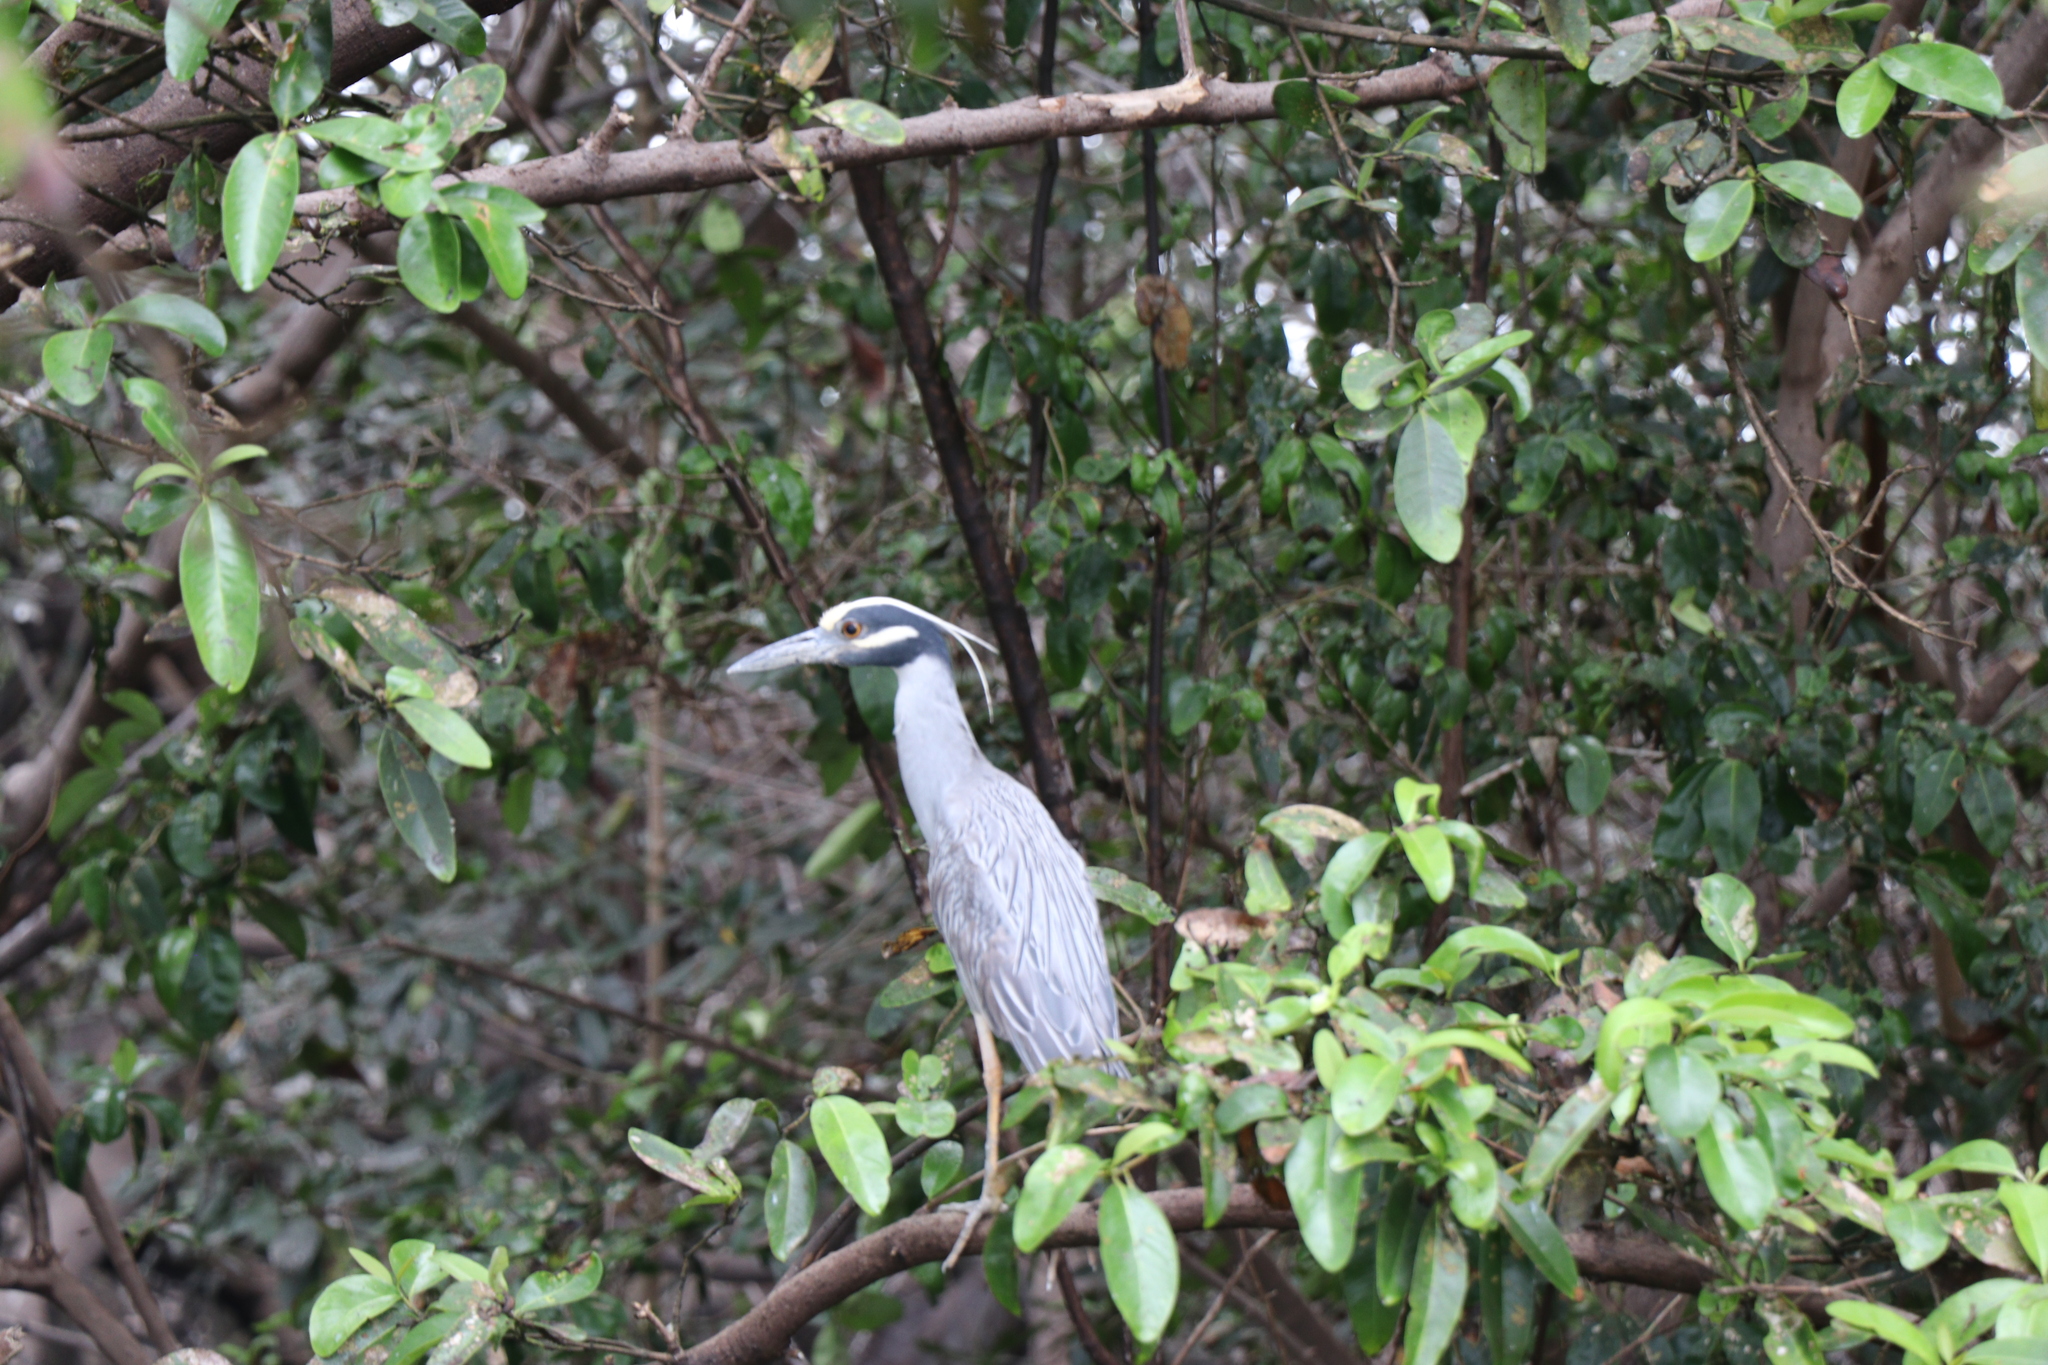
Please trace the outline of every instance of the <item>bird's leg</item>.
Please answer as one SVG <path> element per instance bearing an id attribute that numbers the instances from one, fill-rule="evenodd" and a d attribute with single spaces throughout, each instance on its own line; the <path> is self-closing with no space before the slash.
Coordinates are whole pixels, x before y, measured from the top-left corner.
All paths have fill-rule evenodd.
<path id="1" fill-rule="evenodd" d="M 998 1169 L 1000 1160 L 1001 1102 L 1003 1087 L 1003 1069 L 992 1028 L 977 1015 L 975 1022 L 987 1097 L 984 1175 L 980 1197 L 967 1209 L 967 1217 L 942 1269 L 949 1272 L 960 1258 L 979 1219 L 985 1214 L 992 1218 L 1000 1212 L 1001 1188 Z"/>

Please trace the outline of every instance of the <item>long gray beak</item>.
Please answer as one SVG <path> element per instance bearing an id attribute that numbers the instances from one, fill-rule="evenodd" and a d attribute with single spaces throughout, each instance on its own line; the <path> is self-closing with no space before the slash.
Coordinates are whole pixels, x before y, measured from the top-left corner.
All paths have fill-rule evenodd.
<path id="1" fill-rule="evenodd" d="M 728 665 L 728 673 L 762 673 L 803 665 L 833 662 L 835 639 L 823 630 L 814 628 L 763 647 Z"/>

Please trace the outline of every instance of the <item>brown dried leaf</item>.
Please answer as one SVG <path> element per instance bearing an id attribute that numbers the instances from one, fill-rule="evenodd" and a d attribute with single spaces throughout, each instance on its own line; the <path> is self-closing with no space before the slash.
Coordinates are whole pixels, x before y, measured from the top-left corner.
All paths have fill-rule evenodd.
<path id="1" fill-rule="evenodd" d="M 891 958 L 914 949 L 937 934 L 938 930 L 932 926 L 920 926 L 907 930 L 890 941 L 883 949 L 881 955 L 884 959 Z"/>
<path id="2" fill-rule="evenodd" d="M 1208 951 L 1234 951 L 1244 947 L 1262 925 L 1258 918 L 1239 910 L 1222 907 L 1192 909 L 1181 914 L 1174 922 L 1178 934 Z"/>
<path id="3" fill-rule="evenodd" d="M 1153 330 L 1152 350 L 1159 363 L 1169 369 L 1179 369 L 1187 366 L 1192 335 L 1192 318 L 1176 287 L 1163 276 L 1150 275 L 1139 278 L 1136 287 L 1135 308 L 1139 321 Z"/>

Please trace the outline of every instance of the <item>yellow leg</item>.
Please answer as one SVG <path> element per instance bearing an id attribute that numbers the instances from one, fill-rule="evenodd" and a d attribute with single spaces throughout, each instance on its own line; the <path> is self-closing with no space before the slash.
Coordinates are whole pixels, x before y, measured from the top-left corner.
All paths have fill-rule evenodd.
<path id="1" fill-rule="evenodd" d="M 1000 1211 L 1002 1186 L 999 1175 L 1003 1069 L 994 1034 L 988 1024 L 977 1016 L 975 1022 L 981 1061 L 987 1095 L 984 1176 L 980 1198 L 967 1208 L 967 1217 L 943 1268 L 949 1272 L 960 1258 L 977 1223 L 984 1214 L 992 1218 Z"/>

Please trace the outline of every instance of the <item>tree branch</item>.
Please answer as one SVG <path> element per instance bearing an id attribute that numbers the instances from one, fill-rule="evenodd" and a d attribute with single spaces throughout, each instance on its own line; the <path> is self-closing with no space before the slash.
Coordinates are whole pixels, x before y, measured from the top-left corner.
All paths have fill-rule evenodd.
<path id="1" fill-rule="evenodd" d="M 89 1166 L 82 1173 L 80 1187 L 113 1268 L 158 1351 L 167 1354 L 180 1349 L 161 1308 L 142 1277 L 118 1215 Z M 0 995 L 0 1039 L 19 1070 L 45 1133 L 53 1135 L 62 1111 L 56 1095 L 11 1004 Z"/>
<path id="2" fill-rule="evenodd" d="M 1074 837 L 1071 807 L 1073 790 L 1027 617 L 1016 599 L 1015 585 L 985 497 L 973 469 L 967 429 L 927 311 L 924 290 L 908 256 L 879 166 L 865 165 L 849 172 L 860 218 L 875 253 L 876 264 L 905 345 L 906 360 L 918 386 L 929 429 L 1010 682 L 1040 800 L 1069 839 Z"/>
<path id="3" fill-rule="evenodd" d="M 793 1334 L 811 1319 L 866 1287 L 912 1267 L 943 1260 L 950 1253 L 965 1214 L 958 1206 L 901 1220 L 786 1277 L 743 1318 L 679 1357 L 676 1365 L 762 1365 L 780 1358 Z M 1592 1278 L 1693 1294 L 1717 1281 L 1716 1268 L 1652 1237 L 1600 1228 L 1572 1232 L 1565 1237 L 1582 1275 Z M 1237 1185 L 1213 1230 L 1254 1228 L 1292 1230 L 1296 1225 L 1292 1212 L 1272 1207 L 1251 1185 Z M 1150 1194 L 1177 1234 L 1204 1231 L 1202 1189 L 1181 1187 Z M 1097 1204 L 1084 1204 L 1071 1213 L 1041 1245 L 1049 1250 L 1098 1245 Z M 1778 1287 L 1809 1313 L 1839 1294 L 1824 1286 L 1794 1279 Z M 986 1221 L 968 1237 L 967 1251 L 979 1254 L 987 1235 Z"/>

